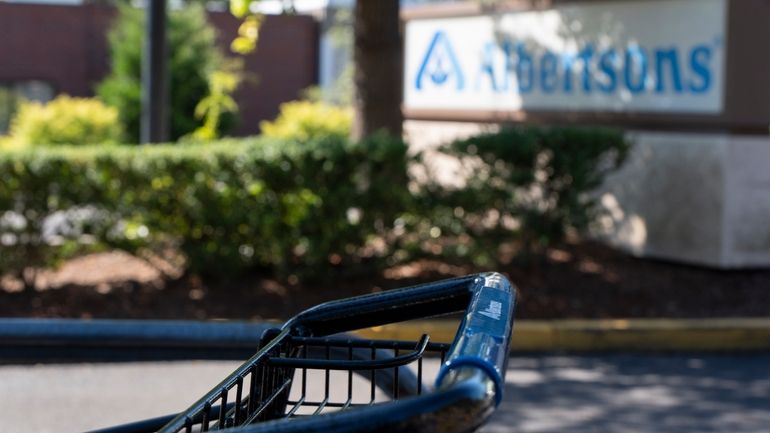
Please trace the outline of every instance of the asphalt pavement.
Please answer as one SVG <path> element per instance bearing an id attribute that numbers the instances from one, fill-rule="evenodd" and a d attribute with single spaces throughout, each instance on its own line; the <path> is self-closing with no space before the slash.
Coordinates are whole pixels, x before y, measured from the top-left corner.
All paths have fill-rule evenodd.
<path id="1" fill-rule="evenodd" d="M 770 432 L 770 355 L 660 355 L 614 354 L 597 356 L 518 356 L 510 359 L 504 401 L 482 431 L 486 433 L 509 432 L 631 433 L 638 432 L 684 433 L 695 432 L 753 433 Z M 0 432 L 77 432 L 165 414 L 181 410 L 217 383 L 239 363 L 233 362 L 194 361 L 142 363 L 0 366 Z M 426 368 L 426 374 L 437 369 L 439 363 L 433 359 Z"/>
<path id="2" fill-rule="evenodd" d="M 672 355 L 663 356 L 622 354 L 617 355 L 573 357 L 562 356 L 520 357 L 511 359 L 506 380 L 505 399 L 484 432 L 497 432 L 644 433 L 755 433 L 770 432 L 770 355 L 724 355 L 720 356 Z"/>

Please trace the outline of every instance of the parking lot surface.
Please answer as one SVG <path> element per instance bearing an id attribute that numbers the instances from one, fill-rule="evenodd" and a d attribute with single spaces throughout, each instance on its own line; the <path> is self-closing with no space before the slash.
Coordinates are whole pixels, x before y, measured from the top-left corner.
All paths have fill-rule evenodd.
<path id="1" fill-rule="evenodd" d="M 677 432 L 770 433 L 770 355 L 649 355 L 619 354 L 596 356 L 518 356 L 510 359 L 504 400 L 496 413 L 482 431 L 486 433 L 511 432 L 565 432 L 576 433 L 599 432 Z M 190 362 L 0 366 L 0 432 L 77 432 L 165 414 L 181 410 L 217 383 L 239 363 L 233 362 Z M 437 360 L 429 360 L 427 370 L 439 368 Z"/>

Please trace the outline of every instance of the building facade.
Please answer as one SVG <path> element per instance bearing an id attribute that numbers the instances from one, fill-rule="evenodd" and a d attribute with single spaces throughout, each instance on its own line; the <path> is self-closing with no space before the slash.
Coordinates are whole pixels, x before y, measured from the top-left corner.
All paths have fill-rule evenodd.
<path id="1" fill-rule="evenodd" d="M 430 127 L 440 132 L 436 139 L 450 139 L 452 130 L 463 135 L 492 124 L 527 123 L 616 126 L 625 129 L 634 146 L 628 163 L 608 179 L 599 195 L 606 212 L 592 232 L 595 236 L 635 254 L 721 268 L 770 267 L 770 85 L 770 57 L 763 54 L 770 40 L 770 2 L 763 0 L 633 0 L 557 1 L 513 1 L 493 9 L 470 3 L 410 9 L 405 14 L 404 110 L 410 130 L 430 141 Z"/>

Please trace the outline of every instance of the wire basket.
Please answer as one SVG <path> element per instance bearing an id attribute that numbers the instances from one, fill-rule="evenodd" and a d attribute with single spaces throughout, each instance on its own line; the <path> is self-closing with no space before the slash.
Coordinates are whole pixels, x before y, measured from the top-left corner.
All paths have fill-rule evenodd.
<path id="1" fill-rule="evenodd" d="M 322 304 L 297 315 L 282 327 L 265 331 L 256 354 L 185 411 L 175 415 L 143 421 L 101 431 L 115 433 L 159 431 L 163 433 L 225 430 L 235 432 L 470 432 L 479 427 L 499 403 L 502 397 L 515 294 L 512 286 L 501 274 L 485 273 Z M 434 343 L 426 333 L 417 341 L 371 340 L 342 336 L 338 333 L 389 323 L 450 313 L 465 311 L 452 343 Z M 425 358 L 434 358 L 439 368 L 426 368 Z"/>

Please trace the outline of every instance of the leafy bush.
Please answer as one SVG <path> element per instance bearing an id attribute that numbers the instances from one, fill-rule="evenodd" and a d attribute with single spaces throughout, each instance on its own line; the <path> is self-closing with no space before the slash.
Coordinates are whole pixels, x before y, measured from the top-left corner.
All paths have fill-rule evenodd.
<path id="1" fill-rule="evenodd" d="M 0 153 L 0 169 L 5 174 L 0 186 L 0 210 L 5 222 L 0 224 L 0 255 L 20 251 L 37 261 L 45 261 L 57 244 L 43 229 L 52 216 L 90 208 L 88 224 L 59 237 L 70 238 L 87 235 L 105 244 L 131 250 L 146 247 L 164 248 L 170 244 L 185 254 L 191 271 L 207 274 L 228 275 L 257 267 L 269 267 L 284 275 L 290 271 L 321 276 L 332 267 L 366 260 L 373 263 L 389 253 L 387 245 L 374 248 L 369 242 L 385 238 L 408 196 L 406 189 L 406 146 L 401 142 L 379 137 L 358 143 L 330 137 L 302 143 L 296 141 L 257 139 L 185 146 L 115 146 L 108 149 L 87 146 Z"/>
<path id="2" fill-rule="evenodd" d="M 63 94 L 45 105 L 35 102 L 22 102 L 11 124 L 11 139 L 17 146 L 36 145 L 118 143 L 121 138 L 122 133 L 116 109 L 106 106 L 97 99 L 85 98 L 72 98 Z"/>
<path id="3" fill-rule="evenodd" d="M 416 212 L 430 218 L 426 219 L 413 219 L 413 224 L 421 224 L 421 228 L 413 231 L 420 233 L 441 233 L 444 245 L 441 250 L 444 254 L 453 253 L 470 256 L 479 264 L 491 265 L 501 257 L 500 245 L 513 241 L 520 257 L 527 257 L 562 239 L 569 230 L 581 231 L 596 216 L 597 208 L 591 193 L 600 185 L 607 173 L 619 167 L 627 155 L 629 145 L 621 131 L 601 128 L 554 127 L 515 127 L 458 141 L 444 147 L 441 151 L 460 159 L 468 174 L 463 187 L 455 188 L 433 183 L 425 187 L 417 201 L 423 207 Z"/>
<path id="4" fill-rule="evenodd" d="M 293 101 L 281 104 L 279 116 L 273 121 L 261 121 L 260 126 L 263 135 L 274 138 L 293 139 L 303 141 L 326 136 L 345 138 L 350 135 L 352 124 L 352 110 L 314 101 Z"/>
<path id="5" fill-rule="evenodd" d="M 307 140 L 264 138 L 221 141 L 207 144 L 135 146 L 64 146 L 0 152 L 0 268 L 17 271 L 37 263 L 51 263 L 75 245 L 109 246 L 135 251 L 141 248 L 173 248 L 185 254 L 190 271 L 227 276 L 257 268 L 268 268 L 280 274 L 299 273 L 306 277 L 324 277 L 333 269 L 359 270 L 409 259 L 423 253 L 469 258 L 486 267 L 504 259 L 500 245 L 516 245 L 520 254 L 535 252 L 562 238 L 568 230 L 581 230 L 597 212 L 591 194 L 609 171 L 620 165 L 629 147 L 620 132 L 606 129 L 529 127 L 508 129 L 452 143 L 441 150 L 460 159 L 469 170 L 463 187 L 451 187 L 434 182 L 410 183 L 406 169 L 419 161 L 408 156 L 405 143 L 380 135 L 358 143 L 334 134 Z"/>
<path id="6" fill-rule="evenodd" d="M 237 70 L 241 68 L 241 62 L 232 62 L 230 67 L 212 72 L 208 77 L 209 87 L 209 93 L 197 105 L 195 109 L 195 116 L 205 122 L 192 133 L 191 138 L 204 141 L 209 141 L 219 138 L 222 121 L 227 119 L 227 114 L 234 114 L 238 112 L 238 107 L 233 95 L 242 80 L 242 76 Z"/>
<path id="7" fill-rule="evenodd" d="M 168 49 L 170 138 L 174 141 L 194 131 L 204 123 L 194 115 L 196 106 L 209 92 L 209 78 L 213 72 L 223 68 L 223 56 L 217 48 L 215 29 L 207 23 L 204 8 L 198 4 L 191 4 L 181 9 L 170 11 L 168 21 Z M 143 10 L 124 5 L 119 8 L 118 18 L 109 36 L 112 69 L 110 75 L 98 86 L 97 93 L 108 104 L 117 108 L 129 142 L 139 143 L 141 108 L 141 65 L 143 45 L 144 15 Z M 220 123 L 220 133 L 233 125 L 233 118 L 231 113 L 229 118 Z"/>
<path id="8" fill-rule="evenodd" d="M 0 136 L 0 151 L 8 150 L 12 150 L 16 148 L 23 147 L 18 144 L 15 140 L 8 136 Z"/>

